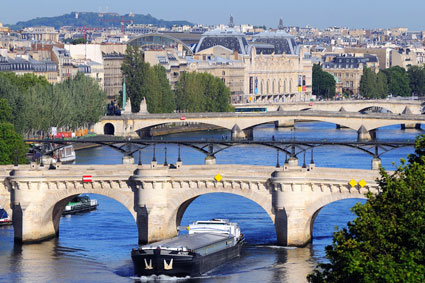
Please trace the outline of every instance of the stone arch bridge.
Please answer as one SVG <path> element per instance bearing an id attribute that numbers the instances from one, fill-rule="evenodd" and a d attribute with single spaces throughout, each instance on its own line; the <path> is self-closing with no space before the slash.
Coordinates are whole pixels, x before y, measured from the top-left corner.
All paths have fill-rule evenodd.
<path id="1" fill-rule="evenodd" d="M 252 138 L 254 127 L 262 124 L 273 123 L 284 125 L 296 121 L 316 121 L 333 123 L 340 126 L 352 129 L 358 132 L 358 139 L 363 141 L 373 139 L 375 130 L 381 127 L 392 125 L 419 125 L 425 122 L 425 115 L 380 113 L 365 114 L 350 112 L 301 111 L 273 111 L 275 112 L 257 113 L 186 113 L 152 114 L 145 115 L 137 114 L 126 114 L 119 116 L 104 116 L 94 127 L 95 134 L 105 134 L 129 137 L 137 137 L 142 132 L 156 126 L 169 123 L 178 123 L 183 121 L 191 123 L 202 123 L 217 126 L 231 131 L 232 139 L 237 139 Z"/>
<path id="2" fill-rule="evenodd" d="M 330 111 L 337 112 L 342 109 L 348 112 L 360 112 L 369 110 L 372 111 L 381 111 L 396 114 L 401 114 L 405 112 L 413 114 L 421 114 L 425 112 L 425 102 L 422 100 L 398 100 L 394 99 L 390 100 L 353 100 L 331 101 L 296 102 L 288 102 L 282 103 L 271 101 L 266 99 L 255 102 L 257 103 L 249 103 L 233 104 L 233 106 L 237 108 L 252 107 L 266 107 L 268 111 L 275 111 L 279 110 L 284 111 L 308 111 L 312 110 L 319 111 Z"/>
<path id="3" fill-rule="evenodd" d="M 0 189 L 0 204 L 13 214 L 15 241 L 27 243 L 40 241 L 57 236 L 59 232 L 59 219 L 66 204 L 75 196 L 82 193 L 92 193 L 104 195 L 117 200 L 129 210 L 137 224 L 140 244 L 175 236 L 184 212 L 193 200 L 202 194 L 221 192 L 239 195 L 249 199 L 261 206 L 271 218 L 275 226 L 279 245 L 302 246 L 310 242 L 312 238 L 312 228 L 315 217 L 323 206 L 338 200 L 352 198 L 365 198 L 367 192 L 378 193 L 376 179 L 378 175 L 378 170 L 365 170 L 322 168 L 316 167 L 312 164 L 306 168 L 299 167 L 294 163 L 285 164 L 283 168 L 267 166 L 241 165 L 182 165 L 180 161 L 174 166 L 163 166 L 154 162 L 144 165 L 123 164 L 119 165 L 66 165 L 58 164 L 54 171 L 36 164 L 2 167 Z M 363 179 L 366 183 L 362 188 L 359 184 L 353 187 L 348 183 L 352 179 L 359 181 Z M 92 182 L 83 183 L 82 175 L 92 175 Z"/>

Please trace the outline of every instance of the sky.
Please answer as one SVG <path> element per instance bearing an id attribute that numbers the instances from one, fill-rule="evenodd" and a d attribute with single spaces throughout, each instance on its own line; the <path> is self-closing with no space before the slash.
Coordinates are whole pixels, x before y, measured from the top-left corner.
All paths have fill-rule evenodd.
<path id="1" fill-rule="evenodd" d="M 0 0 L 0 21 L 4 24 L 14 24 L 19 21 L 23 21 L 39 17 L 46 17 L 57 16 L 76 11 L 107 12 L 116 12 L 120 14 L 126 14 L 130 12 L 141 14 L 150 14 L 155 17 L 166 20 L 187 20 L 194 23 L 211 25 L 228 23 L 230 14 L 233 15 L 235 24 L 265 25 L 269 27 L 277 27 L 280 18 L 282 18 L 285 26 L 312 26 L 320 28 L 335 26 L 354 28 L 379 28 L 406 27 L 410 30 L 425 30 L 425 22 L 423 14 L 425 10 L 425 0 L 419 0 L 294 0 L 290 1 L 284 0 L 195 0 L 69 0 Z"/>

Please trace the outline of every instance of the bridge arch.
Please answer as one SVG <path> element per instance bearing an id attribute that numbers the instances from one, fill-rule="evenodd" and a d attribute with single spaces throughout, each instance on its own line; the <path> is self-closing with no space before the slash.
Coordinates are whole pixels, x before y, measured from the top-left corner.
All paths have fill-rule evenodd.
<path id="1" fill-rule="evenodd" d="M 363 190 L 364 194 L 360 193 L 347 192 L 335 194 L 329 194 L 318 199 L 310 205 L 307 209 L 307 214 L 308 218 L 307 225 L 305 228 L 310 230 L 310 235 L 313 235 L 313 228 L 314 222 L 316 218 L 321 210 L 323 208 L 327 205 L 341 200 L 350 199 L 367 199 L 366 195 L 366 190 Z"/>
<path id="2" fill-rule="evenodd" d="M 115 128 L 113 124 L 111 123 L 106 123 L 104 126 L 104 131 L 103 131 L 104 133 L 102 134 L 107 135 L 114 135 L 115 133 Z"/>
<path id="3" fill-rule="evenodd" d="M 226 193 L 236 195 L 243 197 L 252 201 L 261 207 L 269 216 L 273 223 L 275 223 L 275 218 L 272 212 L 271 194 L 264 194 L 264 192 L 259 191 L 255 191 L 247 189 L 241 189 L 223 188 L 225 187 L 218 188 L 213 186 L 209 186 L 200 192 L 198 188 L 190 188 L 190 190 L 184 191 L 187 193 L 173 194 L 173 203 L 169 206 L 170 214 L 168 220 L 168 224 L 172 227 L 176 227 L 180 225 L 183 216 L 185 212 L 191 203 L 200 196 L 213 193 Z"/>
<path id="4" fill-rule="evenodd" d="M 130 194 L 117 190 L 107 190 L 100 188 L 92 188 L 83 187 L 66 190 L 56 190 L 55 193 L 47 194 L 47 196 L 44 200 L 42 206 L 38 205 L 31 205 L 26 208 L 26 213 L 33 213 L 41 216 L 40 228 L 45 227 L 45 229 L 50 230 L 57 235 L 59 234 L 59 224 L 62 213 L 67 203 L 72 200 L 76 196 L 86 193 L 104 195 L 117 201 L 127 208 L 135 220 L 136 224 L 136 213 L 134 209 L 134 199 L 133 194 L 130 190 Z"/>
<path id="5" fill-rule="evenodd" d="M 381 106 L 368 106 L 363 108 L 358 111 L 360 113 L 372 112 L 373 113 L 392 113 L 394 112 L 389 109 Z"/>

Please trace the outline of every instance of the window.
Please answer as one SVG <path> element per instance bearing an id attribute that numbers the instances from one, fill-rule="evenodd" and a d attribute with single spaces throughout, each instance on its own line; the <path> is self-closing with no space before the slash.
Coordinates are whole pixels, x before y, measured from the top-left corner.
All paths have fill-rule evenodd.
<path id="1" fill-rule="evenodd" d="M 224 76 L 225 75 L 225 71 L 222 71 L 222 75 Z"/>

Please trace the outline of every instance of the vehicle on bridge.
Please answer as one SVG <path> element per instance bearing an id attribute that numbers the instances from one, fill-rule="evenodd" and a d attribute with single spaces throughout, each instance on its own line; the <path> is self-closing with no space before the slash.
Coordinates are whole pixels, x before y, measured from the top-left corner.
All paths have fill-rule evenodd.
<path id="1" fill-rule="evenodd" d="M 13 224 L 12 223 L 12 221 L 10 217 L 5 210 L 6 209 L 3 209 L 0 205 L 0 226 L 9 225 Z"/>
<path id="2" fill-rule="evenodd" d="M 179 276 L 198 276 L 210 270 L 215 267 L 224 263 L 228 260 L 239 256 L 241 247 L 243 245 L 244 239 L 239 227 L 236 223 L 230 223 L 229 220 L 221 219 L 214 219 L 209 221 L 197 221 L 187 227 L 189 233 L 184 235 L 146 245 L 141 246 L 137 249 L 133 249 L 131 255 L 133 262 L 135 274 L 138 276 L 160 275 Z"/>
<path id="3" fill-rule="evenodd" d="M 238 113 L 258 113 L 267 112 L 267 108 L 265 107 L 245 107 L 241 108 L 235 108 L 235 112 Z"/>

